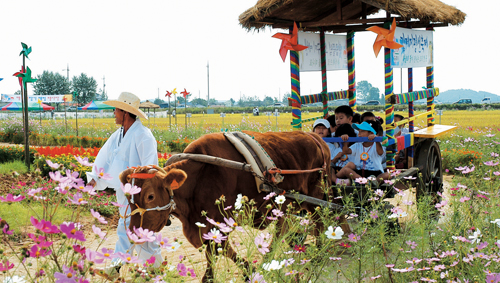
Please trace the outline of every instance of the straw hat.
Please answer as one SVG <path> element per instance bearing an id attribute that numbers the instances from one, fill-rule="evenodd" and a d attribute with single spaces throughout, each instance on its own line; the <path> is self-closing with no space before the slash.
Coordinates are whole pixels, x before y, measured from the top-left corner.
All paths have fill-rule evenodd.
<path id="1" fill-rule="evenodd" d="M 146 115 L 143 111 L 139 109 L 140 101 L 140 99 L 135 95 L 131 93 L 127 92 L 122 92 L 118 98 L 117 100 L 110 100 L 103 102 L 103 103 L 117 108 L 136 115 L 142 118 L 148 119 Z"/>

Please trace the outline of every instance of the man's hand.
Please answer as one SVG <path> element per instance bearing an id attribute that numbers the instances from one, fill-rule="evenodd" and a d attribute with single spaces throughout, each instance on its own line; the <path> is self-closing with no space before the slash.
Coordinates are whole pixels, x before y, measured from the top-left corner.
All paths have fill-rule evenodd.
<path id="1" fill-rule="evenodd" d="M 93 178 L 87 185 L 92 185 L 90 186 L 95 187 L 96 186 L 96 182 Z"/>

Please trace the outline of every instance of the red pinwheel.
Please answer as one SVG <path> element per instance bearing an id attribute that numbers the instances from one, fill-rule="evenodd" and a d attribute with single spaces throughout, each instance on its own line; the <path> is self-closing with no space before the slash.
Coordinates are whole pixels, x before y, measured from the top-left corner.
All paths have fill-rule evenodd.
<path id="1" fill-rule="evenodd" d="M 271 37 L 281 39 L 282 41 L 279 52 L 282 59 L 285 61 L 287 54 L 288 50 L 299 51 L 301 51 L 308 48 L 307 46 L 300 45 L 297 43 L 298 39 L 298 29 L 296 24 L 294 21 L 294 27 L 291 34 L 277 33 Z"/>
<path id="2" fill-rule="evenodd" d="M 165 93 L 165 97 L 169 97 L 170 98 L 172 94 L 173 93 L 167 90 L 166 95 Z"/>
<path id="3" fill-rule="evenodd" d="M 185 99 L 190 93 L 186 91 L 185 87 L 183 92 L 180 93 L 182 94 Z"/>
<path id="4" fill-rule="evenodd" d="M 22 87 L 22 83 L 23 79 L 22 76 L 18 76 L 25 73 L 26 71 L 23 65 L 21 68 L 21 71 L 19 72 L 15 72 L 17 73 L 13 74 L 13 76 L 17 76 L 19 81 L 20 86 Z"/>
<path id="5" fill-rule="evenodd" d="M 377 33 L 377 37 L 374 43 L 373 47 L 376 57 L 377 57 L 379 53 L 382 46 L 386 47 L 390 49 L 398 49 L 404 46 L 394 41 L 394 37 L 396 26 L 396 22 L 394 17 L 393 20 L 390 30 L 385 29 L 377 26 L 372 26 L 374 27 L 367 28 L 367 30 Z"/>

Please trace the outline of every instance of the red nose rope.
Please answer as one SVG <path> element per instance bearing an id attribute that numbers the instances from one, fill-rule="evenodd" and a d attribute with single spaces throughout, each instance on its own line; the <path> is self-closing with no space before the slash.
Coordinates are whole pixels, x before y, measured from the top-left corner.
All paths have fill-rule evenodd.
<path id="1" fill-rule="evenodd" d="M 320 142 L 310 133 L 305 133 L 307 134 L 312 138 L 319 147 L 321 149 L 323 161 L 324 161 L 323 166 L 320 168 L 309 169 L 301 170 L 289 170 L 287 169 L 285 170 L 277 168 L 272 168 L 264 172 L 264 175 L 268 177 L 268 179 L 274 183 L 275 183 L 274 173 L 275 175 L 276 173 L 283 174 L 298 174 L 311 173 L 319 171 L 324 171 L 326 170 L 327 162 L 325 156 L 324 150 Z"/>

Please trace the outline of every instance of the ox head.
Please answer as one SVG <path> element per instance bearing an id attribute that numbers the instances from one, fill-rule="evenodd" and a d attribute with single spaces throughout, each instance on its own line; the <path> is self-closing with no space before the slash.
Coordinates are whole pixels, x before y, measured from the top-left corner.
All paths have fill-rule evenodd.
<path id="1" fill-rule="evenodd" d="M 187 174 L 182 170 L 173 168 L 165 173 L 147 166 L 136 168 L 130 168 L 122 172 L 119 177 L 122 184 L 130 183 L 134 180 L 134 185 L 141 188 L 141 192 L 133 196 L 133 200 L 134 204 L 131 204 L 131 211 L 135 210 L 139 207 L 145 209 L 150 209 L 158 207 L 162 207 L 170 203 L 171 197 L 170 192 L 180 187 L 187 178 Z M 141 214 L 137 213 L 131 216 L 129 229 L 133 231 L 133 227 L 147 229 L 151 231 L 158 232 L 166 225 L 171 211 L 170 208 L 165 210 L 153 210 L 145 212 L 142 216 L 142 227 L 141 224 Z"/>

